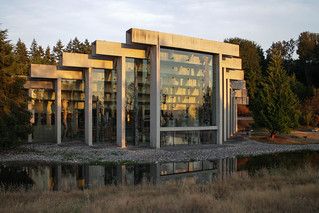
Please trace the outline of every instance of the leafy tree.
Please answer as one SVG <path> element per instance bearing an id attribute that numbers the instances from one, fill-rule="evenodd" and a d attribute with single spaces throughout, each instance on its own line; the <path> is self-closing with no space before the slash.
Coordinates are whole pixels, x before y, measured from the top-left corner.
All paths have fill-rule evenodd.
<path id="1" fill-rule="evenodd" d="M 61 40 L 58 40 L 55 46 L 53 46 L 53 51 L 56 64 L 58 64 L 62 58 L 62 54 L 64 50 L 64 46 Z"/>
<path id="2" fill-rule="evenodd" d="M 316 33 L 304 32 L 299 35 L 297 46 L 297 53 L 299 56 L 299 60 L 297 61 L 298 65 L 298 73 L 296 73 L 298 79 L 305 84 L 305 85 L 314 87 L 319 88 L 319 37 L 319 33 Z"/>
<path id="3" fill-rule="evenodd" d="M 28 112 L 27 107 L 28 95 L 27 91 L 22 88 L 25 82 L 24 78 L 18 76 L 15 70 L 14 61 L 15 63 L 13 47 L 7 38 L 7 30 L 0 30 L 0 147 L 10 147 L 26 139 L 27 135 L 31 132 L 30 118 L 31 114 Z"/>
<path id="4" fill-rule="evenodd" d="M 270 63 L 269 63 L 266 76 L 261 83 L 261 87 L 256 94 L 255 99 L 251 107 L 253 117 L 257 126 L 266 128 L 270 132 L 271 140 L 275 138 L 276 134 L 281 133 L 289 132 L 291 128 L 298 126 L 299 115 L 300 113 L 298 109 L 298 101 L 296 96 L 291 89 L 291 79 L 283 68 L 282 56 L 279 51 L 274 51 L 270 57 Z"/>
<path id="5" fill-rule="evenodd" d="M 264 58 L 263 51 L 261 47 L 254 42 L 249 40 L 238 38 L 229 38 L 231 39 L 226 39 L 225 42 L 234 44 L 238 44 L 240 48 L 240 57 L 242 58 L 242 62 L 243 68 L 245 72 L 245 78 L 247 85 L 248 93 L 249 97 L 253 100 L 254 97 L 257 90 L 257 86 L 259 81 L 260 81 L 262 73 L 262 69 Z"/>

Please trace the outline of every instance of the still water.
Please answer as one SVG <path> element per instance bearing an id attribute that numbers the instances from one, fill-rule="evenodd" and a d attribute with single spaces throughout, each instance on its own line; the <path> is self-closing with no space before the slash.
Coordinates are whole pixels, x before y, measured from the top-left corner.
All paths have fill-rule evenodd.
<path id="1" fill-rule="evenodd" d="M 170 181 L 190 180 L 197 183 L 204 183 L 211 182 L 217 179 L 224 179 L 234 173 L 239 173 L 244 172 L 252 175 L 262 168 L 272 169 L 277 168 L 295 169 L 307 165 L 313 166 L 319 168 L 319 152 L 308 152 L 295 152 L 275 154 L 263 155 L 252 157 L 248 157 L 228 158 L 216 160 L 181 162 L 139 164 L 108 164 L 100 165 L 78 164 L 40 164 L 30 163 L 0 164 L 0 188 L 7 190 L 17 189 L 48 191 L 57 190 L 65 190 L 84 189 L 102 187 L 108 185 L 135 185 L 145 183 L 151 183 L 158 184 Z"/>

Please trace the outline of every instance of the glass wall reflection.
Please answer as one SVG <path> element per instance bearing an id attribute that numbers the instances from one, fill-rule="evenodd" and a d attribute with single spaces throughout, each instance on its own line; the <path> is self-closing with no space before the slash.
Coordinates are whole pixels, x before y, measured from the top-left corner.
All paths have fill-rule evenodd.
<path id="1" fill-rule="evenodd" d="M 34 142 L 55 142 L 56 134 L 55 136 L 56 131 L 55 122 L 55 92 L 53 86 L 53 82 L 51 82 L 51 87 L 39 89 L 30 89 L 31 95 L 31 110 L 32 112 L 33 134 L 32 134 Z"/>
<path id="2" fill-rule="evenodd" d="M 161 127 L 186 127 L 209 126 L 213 126 L 213 71 L 212 64 L 213 57 L 212 55 L 193 52 L 161 48 L 160 53 L 161 62 L 160 71 L 160 76 L 161 86 L 160 90 L 161 100 Z"/>
<path id="3" fill-rule="evenodd" d="M 116 70 L 94 69 L 92 75 L 93 109 L 93 142 L 99 142 L 116 143 L 116 80 Z"/>
<path id="4" fill-rule="evenodd" d="M 126 89 L 125 105 L 126 119 L 126 140 L 128 144 L 135 145 L 149 145 L 150 129 L 150 72 L 148 60 L 128 58 L 126 60 L 126 83 L 125 81 Z"/>
<path id="5" fill-rule="evenodd" d="M 198 131 L 161 131 L 160 136 L 161 146 L 178 145 L 184 145 L 203 144 L 212 144 L 216 143 L 216 130 L 202 130 Z"/>
<path id="6" fill-rule="evenodd" d="M 84 140 L 85 117 L 84 110 L 85 101 L 84 80 L 74 80 L 62 79 L 61 82 L 61 108 L 62 113 L 61 118 L 62 126 L 61 124 L 62 132 L 62 141 L 80 140 Z"/>

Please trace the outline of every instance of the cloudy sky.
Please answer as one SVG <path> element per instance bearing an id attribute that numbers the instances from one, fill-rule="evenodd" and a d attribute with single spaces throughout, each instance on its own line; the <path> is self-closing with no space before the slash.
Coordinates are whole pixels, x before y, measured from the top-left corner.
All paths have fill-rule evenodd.
<path id="1" fill-rule="evenodd" d="M 53 45 L 59 38 L 65 43 L 76 36 L 82 40 L 87 37 L 91 42 L 97 39 L 125 42 L 125 31 L 133 27 L 191 36 L 220 41 L 230 37 L 240 37 L 256 41 L 266 50 L 273 41 L 284 40 L 298 37 L 299 33 L 304 31 L 319 32 L 319 0 L 313 0 L 194 0 L 0 0 L 0 29 L 9 29 L 9 38 L 15 42 L 19 37 L 29 45 L 34 37 L 42 45 Z"/>

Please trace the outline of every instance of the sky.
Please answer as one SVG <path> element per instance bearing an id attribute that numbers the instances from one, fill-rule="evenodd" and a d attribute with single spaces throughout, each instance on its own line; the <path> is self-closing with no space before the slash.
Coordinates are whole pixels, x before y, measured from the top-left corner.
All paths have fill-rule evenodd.
<path id="1" fill-rule="evenodd" d="M 66 44 L 72 38 L 76 36 L 81 40 L 87 38 L 91 41 L 102 40 L 125 42 L 125 31 L 131 28 L 140 28 L 170 33 L 186 35 L 211 40 L 222 41 L 226 38 L 239 37 L 255 41 L 266 51 L 274 41 L 287 40 L 291 38 L 296 39 L 302 31 L 319 32 L 319 0 L 200 0 L 82 0 L 0 0 L 0 29 L 8 29 L 9 38 L 15 43 L 19 37 L 29 46 L 34 38 L 43 46 L 49 45 L 52 47 L 59 38 Z"/>

